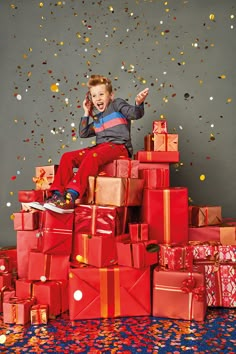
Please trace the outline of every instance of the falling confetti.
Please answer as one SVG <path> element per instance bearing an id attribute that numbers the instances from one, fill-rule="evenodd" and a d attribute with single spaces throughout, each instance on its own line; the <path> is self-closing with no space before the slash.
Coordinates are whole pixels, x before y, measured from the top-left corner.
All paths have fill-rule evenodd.
<path id="1" fill-rule="evenodd" d="M 203 174 L 201 174 L 199 178 L 200 178 L 200 181 L 204 181 L 206 178 L 207 177 Z"/>

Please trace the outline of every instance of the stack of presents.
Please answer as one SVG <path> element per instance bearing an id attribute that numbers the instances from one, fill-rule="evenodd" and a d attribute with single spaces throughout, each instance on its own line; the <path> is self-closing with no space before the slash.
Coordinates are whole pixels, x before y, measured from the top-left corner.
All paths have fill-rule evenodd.
<path id="1" fill-rule="evenodd" d="M 4 323 L 24 324 L 30 321 L 32 325 L 43 324 L 67 311 L 71 321 L 96 318 L 108 318 L 134 316 L 152 316 L 173 319 L 204 321 L 207 307 L 225 307 L 232 308 L 236 306 L 236 287 L 235 276 L 236 254 L 236 221 L 222 219 L 222 211 L 220 206 L 200 205 L 189 205 L 188 189 L 184 187 L 170 187 L 170 164 L 179 163 L 178 135 L 168 133 L 166 120 L 155 120 L 153 124 L 153 132 L 144 137 L 144 150 L 138 151 L 132 160 L 121 158 L 104 166 L 97 176 L 88 178 L 88 192 L 84 200 L 77 204 L 73 213 L 58 214 L 49 210 L 41 211 L 31 209 L 26 206 L 28 202 L 45 200 L 56 171 L 56 165 L 36 167 L 35 190 L 19 190 L 18 199 L 21 204 L 21 210 L 15 212 L 13 221 L 17 240 L 15 247 L 0 249 L 0 281 L 1 297 L 0 310 L 3 314 Z"/>

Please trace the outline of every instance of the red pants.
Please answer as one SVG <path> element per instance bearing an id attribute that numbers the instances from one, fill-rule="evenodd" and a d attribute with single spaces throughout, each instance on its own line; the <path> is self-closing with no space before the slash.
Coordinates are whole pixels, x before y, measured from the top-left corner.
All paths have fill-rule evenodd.
<path id="1" fill-rule="evenodd" d="M 88 177 L 97 175 L 101 167 L 106 164 L 121 157 L 128 157 L 128 152 L 125 145 L 121 145 L 110 143 L 103 143 L 92 147 L 90 147 L 79 150 L 64 153 L 61 158 L 59 166 L 53 183 L 50 188 L 51 191 L 56 190 L 60 191 L 63 195 L 66 189 L 72 189 L 78 192 L 81 198 L 83 196 L 87 188 L 88 182 Z M 78 170 L 75 174 L 73 168 L 78 168 Z"/>

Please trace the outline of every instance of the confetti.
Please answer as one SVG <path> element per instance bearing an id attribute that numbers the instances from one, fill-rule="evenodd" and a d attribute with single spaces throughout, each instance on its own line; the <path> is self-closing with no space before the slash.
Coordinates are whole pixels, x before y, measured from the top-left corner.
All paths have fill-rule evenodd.
<path id="1" fill-rule="evenodd" d="M 201 181 L 204 181 L 206 178 L 207 177 L 203 174 L 201 174 L 200 177 L 199 177 Z"/>

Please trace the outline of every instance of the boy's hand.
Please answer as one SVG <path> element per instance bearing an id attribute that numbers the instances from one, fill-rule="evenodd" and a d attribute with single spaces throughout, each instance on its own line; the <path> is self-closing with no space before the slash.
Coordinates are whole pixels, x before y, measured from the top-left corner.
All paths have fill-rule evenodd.
<path id="1" fill-rule="evenodd" d="M 92 110 L 92 106 L 93 106 L 91 101 L 87 98 L 83 101 L 84 116 L 90 116 Z"/>
<path id="2" fill-rule="evenodd" d="M 136 104 L 137 105 L 141 105 L 145 100 L 148 95 L 149 91 L 149 88 L 146 88 L 137 95 L 135 100 Z"/>

